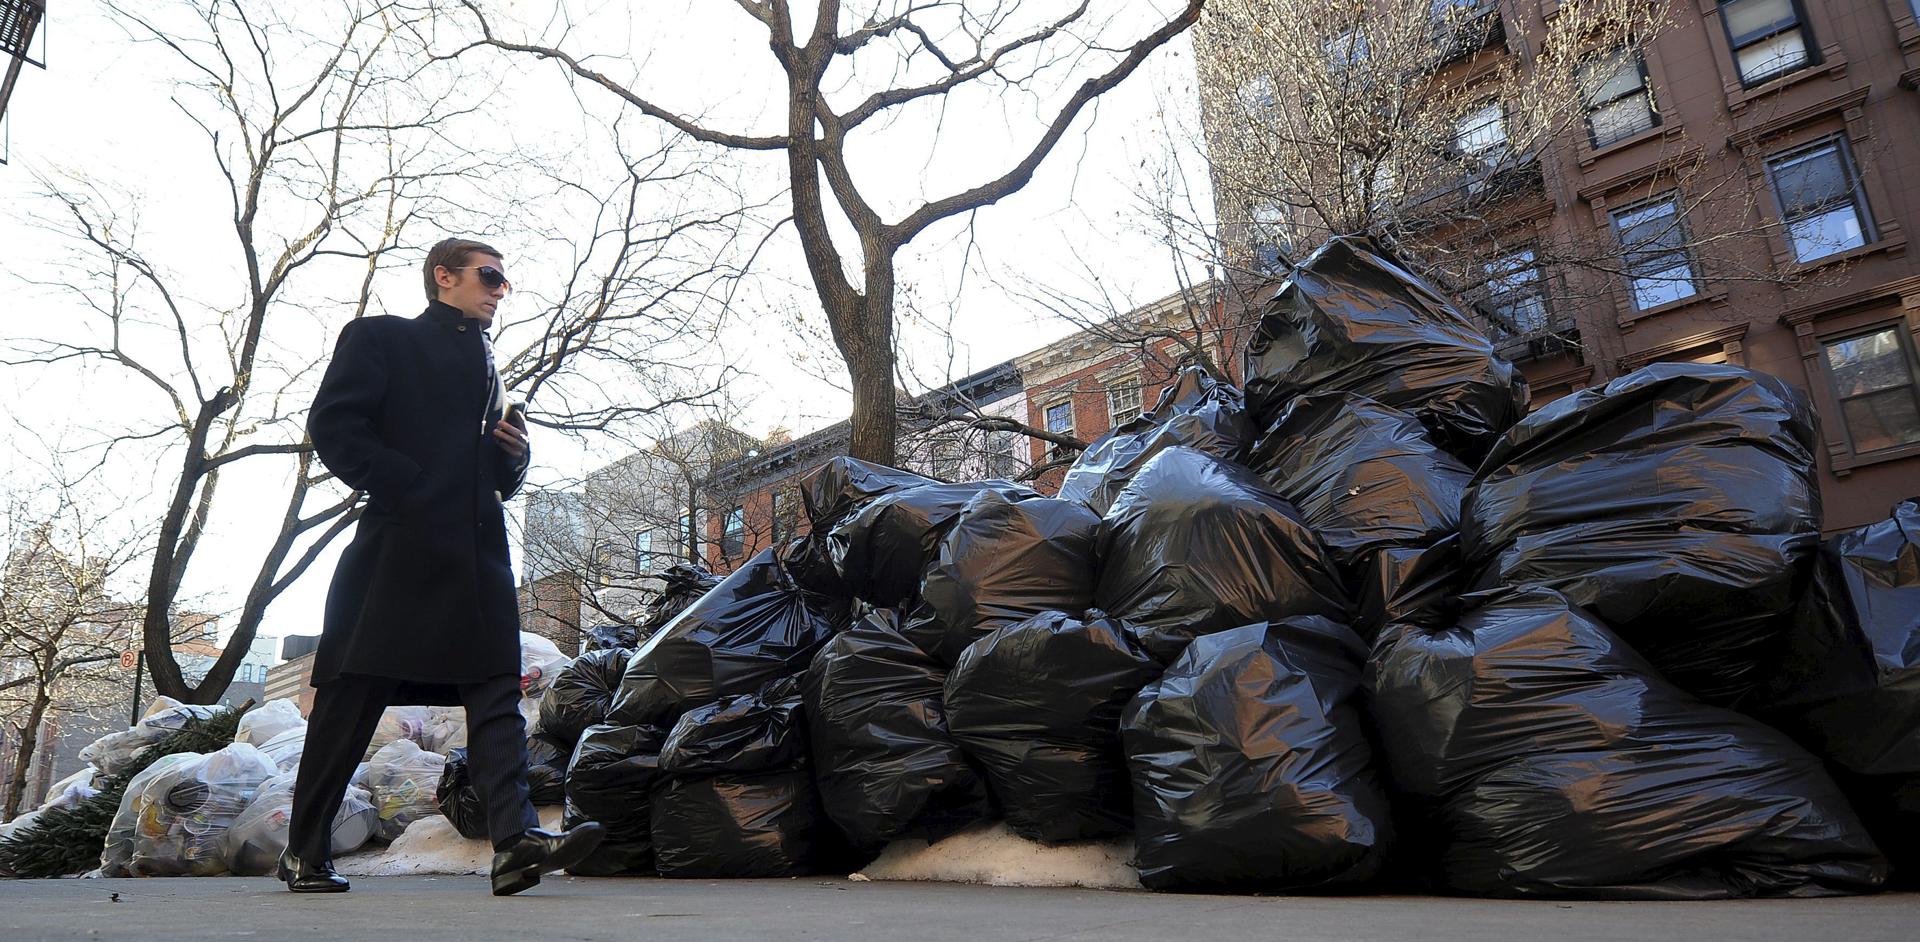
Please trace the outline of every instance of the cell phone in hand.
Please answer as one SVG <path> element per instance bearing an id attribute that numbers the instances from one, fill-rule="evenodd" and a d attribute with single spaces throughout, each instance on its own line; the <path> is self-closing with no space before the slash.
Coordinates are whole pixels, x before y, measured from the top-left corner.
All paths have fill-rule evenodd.
<path id="1" fill-rule="evenodd" d="M 504 416 L 505 421 L 523 431 L 527 428 L 525 403 L 519 402 L 510 402 L 507 406 Z"/>

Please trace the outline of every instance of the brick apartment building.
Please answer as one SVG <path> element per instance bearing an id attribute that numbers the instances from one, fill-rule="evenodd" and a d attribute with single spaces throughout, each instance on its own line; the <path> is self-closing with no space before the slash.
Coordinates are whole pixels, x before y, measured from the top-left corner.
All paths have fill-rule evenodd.
<path id="1" fill-rule="evenodd" d="M 1920 0 L 1667 0 L 1667 25 L 1637 61 L 1627 54 L 1607 81 L 1585 94 L 1586 121 L 1525 159 L 1537 162 L 1495 211 L 1508 227 L 1496 240 L 1509 253 L 1487 267 L 1501 270 L 1471 302 L 1502 315 L 1488 326 L 1531 380 L 1534 407 L 1657 361 L 1731 362 L 1776 375 L 1808 391 L 1819 412 L 1825 525 L 1831 532 L 1883 518 L 1895 501 L 1920 492 L 1920 258 L 1909 251 L 1905 227 L 1920 215 Z M 1435 12 L 1467 6 L 1494 23 L 1455 66 L 1465 82 L 1544 32 L 1559 0 L 1434 0 Z M 1536 265 L 1532 246 L 1585 242 L 1619 255 L 1612 272 Z M 1455 133 L 1461 147 L 1505 138 L 1503 103 L 1493 102 Z M 1738 197 L 1739 219 L 1687 218 L 1709 188 Z M 1721 239 L 1714 258 L 1662 239 L 1661 232 L 1690 232 L 1696 245 Z M 1224 223 L 1257 229 L 1223 194 L 1217 212 Z M 1210 147 L 1228 146 L 1210 129 Z"/>

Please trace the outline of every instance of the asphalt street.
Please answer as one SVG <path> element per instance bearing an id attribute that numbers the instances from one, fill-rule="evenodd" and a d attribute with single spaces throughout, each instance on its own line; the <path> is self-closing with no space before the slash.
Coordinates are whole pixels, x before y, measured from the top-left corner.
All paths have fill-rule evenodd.
<path id="1" fill-rule="evenodd" d="M 1678 903 L 1519 902 L 1427 897 L 1225 897 L 1066 889 L 1001 888 L 952 884 L 860 882 L 831 878 L 719 881 L 554 878 L 519 898 L 490 898 L 483 877 L 360 877 L 344 896 L 293 896 L 271 880 L 240 878 L 17 881 L 0 880 L 0 942 L 55 940 L 383 940 L 467 942 L 557 940 L 835 940 L 839 942 L 931 942 L 999 940 L 1097 940 L 1101 942 L 1229 940 L 1483 942 L 1508 939 L 1538 942 L 1738 940 L 1748 942 L 1910 942 L 1920 937 L 1920 893 L 1836 899 Z"/>

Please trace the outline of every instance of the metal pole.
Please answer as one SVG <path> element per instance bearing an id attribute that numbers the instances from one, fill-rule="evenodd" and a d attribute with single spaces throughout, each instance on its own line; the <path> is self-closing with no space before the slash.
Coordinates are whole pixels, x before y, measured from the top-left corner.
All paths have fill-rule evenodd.
<path id="1" fill-rule="evenodd" d="M 140 715 L 141 684 L 144 671 L 144 648 L 137 651 L 134 679 L 133 694 L 133 701 L 130 710 L 130 719 L 129 726 L 138 726 Z"/>

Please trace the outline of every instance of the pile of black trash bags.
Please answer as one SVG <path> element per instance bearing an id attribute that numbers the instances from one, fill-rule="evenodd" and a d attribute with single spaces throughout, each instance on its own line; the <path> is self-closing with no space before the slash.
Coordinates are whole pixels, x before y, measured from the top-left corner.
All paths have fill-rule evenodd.
<path id="1" fill-rule="evenodd" d="M 1920 826 L 1920 502 L 1902 503 L 1889 520 L 1820 543 L 1814 420 L 1803 393 L 1770 377 L 1729 366 L 1658 364 L 1528 413 L 1525 382 L 1446 297 L 1373 244 L 1340 238 L 1308 258 L 1267 302 L 1245 356 L 1245 391 L 1189 370 L 1145 413 L 1089 447 L 1053 498 L 1010 481 L 943 482 L 842 457 L 802 483 L 808 535 L 746 561 L 636 647 L 590 651 L 559 675 L 542 706 L 541 735 L 570 756 L 563 779 L 567 818 L 600 820 L 611 836 L 575 873 L 757 877 L 848 871 L 900 838 L 936 839 L 986 819 L 1042 843 L 1133 837 L 1141 881 L 1152 890 L 1270 893 L 1432 890 L 1504 897 L 1703 898 L 1848 894 L 1884 886 Z"/>

